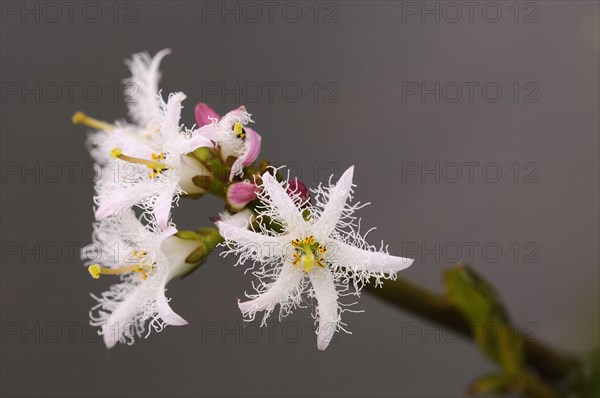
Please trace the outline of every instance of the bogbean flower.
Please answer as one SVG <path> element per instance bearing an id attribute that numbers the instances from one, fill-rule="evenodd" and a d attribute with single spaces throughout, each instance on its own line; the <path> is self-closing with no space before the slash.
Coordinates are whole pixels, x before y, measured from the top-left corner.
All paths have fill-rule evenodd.
<path id="1" fill-rule="evenodd" d="M 219 145 L 221 158 L 226 162 L 231 163 L 230 182 L 236 176 L 243 176 L 243 168 L 253 163 L 259 157 L 261 146 L 261 136 L 247 125 L 251 121 L 251 116 L 246 110 L 244 106 L 229 112 L 221 118 L 214 110 L 204 103 L 201 103 L 196 106 L 195 111 L 196 122 L 199 127 L 198 132 L 208 138 L 215 142 Z"/>
<path id="2" fill-rule="evenodd" d="M 178 231 L 173 227 L 164 230 L 151 224 L 144 226 L 135 215 L 132 209 L 115 216 L 110 216 L 95 224 L 94 229 L 94 243 L 82 248 L 82 257 L 89 266 L 88 269 L 93 278 L 98 279 L 102 275 L 118 275 L 121 281 L 99 296 L 91 295 L 98 303 L 90 310 L 91 325 L 99 327 L 107 348 L 112 348 L 117 342 L 132 344 L 137 337 L 147 336 L 153 330 L 160 331 L 167 325 L 187 325 L 186 321 L 172 310 L 165 295 L 166 285 L 173 277 L 187 273 L 194 265 L 186 262 L 187 258 L 198 250 L 201 242 L 179 238 L 174 234 Z"/>
<path id="3" fill-rule="evenodd" d="M 88 142 L 92 156 L 100 168 L 100 177 L 97 182 L 96 209 L 97 220 L 116 214 L 136 205 L 151 213 L 162 228 L 168 228 L 171 205 L 180 193 L 193 194 L 203 193 L 202 189 L 193 184 L 192 178 L 199 175 L 206 175 L 210 173 L 201 163 L 186 155 L 199 147 L 213 146 L 212 142 L 204 136 L 180 126 L 181 105 L 186 96 L 180 92 L 170 94 L 165 103 L 159 91 L 158 85 L 160 77 L 159 66 L 161 59 L 171 51 L 163 50 L 152 59 L 147 53 L 135 54 L 128 63 L 133 76 L 125 81 L 136 90 L 136 95 L 128 101 L 129 114 L 134 123 L 117 122 L 113 125 L 90 118 L 79 112 L 73 116 L 73 122 L 85 124 L 98 130 L 89 134 Z"/>
<path id="4" fill-rule="evenodd" d="M 225 254 L 237 254 L 239 265 L 251 261 L 253 273 L 261 281 L 257 285 L 255 294 L 248 294 L 249 301 L 238 303 L 243 315 L 252 320 L 260 312 L 264 312 L 263 324 L 279 304 L 280 319 L 303 302 L 304 293 L 308 293 L 308 297 L 316 299 L 317 345 L 320 350 L 326 349 L 334 332 L 344 328 L 341 321 L 342 305 L 339 301 L 340 296 L 351 294 L 358 295 L 363 285 L 373 278 L 376 284 L 380 284 L 382 279 L 395 278 L 395 274 L 411 265 L 413 260 L 389 255 L 385 250 L 369 245 L 359 233 L 359 220 L 352 214 L 364 205 L 347 203 L 352 199 L 352 188 L 353 166 L 342 175 L 337 184 L 319 187 L 315 191 L 315 204 L 311 205 L 301 189 L 290 189 L 290 182 L 279 182 L 268 172 L 262 176 L 263 189 L 257 195 L 262 204 L 257 207 L 257 220 L 266 219 L 279 224 L 278 232 L 264 226 L 250 229 L 224 219 L 217 222 L 218 229 L 225 240 Z"/>

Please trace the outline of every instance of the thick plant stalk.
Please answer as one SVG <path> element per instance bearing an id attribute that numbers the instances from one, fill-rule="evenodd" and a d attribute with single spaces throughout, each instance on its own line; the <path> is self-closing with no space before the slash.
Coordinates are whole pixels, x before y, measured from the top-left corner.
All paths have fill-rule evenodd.
<path id="1" fill-rule="evenodd" d="M 409 312 L 455 330 L 472 338 L 472 328 L 459 310 L 446 300 L 444 296 L 429 291 L 410 282 L 403 278 L 399 277 L 394 281 L 386 281 L 383 287 L 375 287 L 371 284 L 366 286 L 367 290 L 375 296 L 385 301 Z M 525 343 L 524 347 L 526 363 L 532 368 L 538 371 L 543 378 L 550 381 L 558 380 L 567 375 L 572 370 L 578 367 L 579 363 L 574 359 L 561 355 L 544 344 L 522 335 Z"/>

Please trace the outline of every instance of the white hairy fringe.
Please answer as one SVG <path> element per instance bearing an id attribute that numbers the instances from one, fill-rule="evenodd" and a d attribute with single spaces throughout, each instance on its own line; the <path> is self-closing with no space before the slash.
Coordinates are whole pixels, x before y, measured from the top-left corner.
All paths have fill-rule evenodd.
<path id="1" fill-rule="evenodd" d="M 377 286 L 384 279 L 395 279 L 395 273 L 388 274 L 359 267 L 346 267 L 361 261 L 361 259 L 345 256 L 335 246 L 334 239 L 362 250 L 381 254 L 382 260 L 389 255 L 386 248 L 382 246 L 379 250 L 366 242 L 365 238 L 371 230 L 363 235 L 360 232 L 360 219 L 353 214 L 368 204 L 352 203 L 351 193 L 332 232 L 327 240 L 327 252 L 325 257 L 339 299 L 349 296 L 359 296 L 363 286 L 373 277 Z M 284 232 L 277 233 L 265 227 L 263 223 L 259 223 L 257 233 L 270 236 L 278 236 L 289 235 L 295 237 L 302 237 L 309 233 L 315 233 L 314 225 L 321 215 L 329 199 L 334 185 L 331 180 L 327 186 L 321 184 L 312 191 L 314 196 L 314 206 L 302 201 L 298 192 L 291 195 L 294 206 L 284 209 L 275 206 L 265 191 L 258 192 L 260 203 L 256 209 L 258 221 L 269 220 L 279 226 Z M 245 293 L 250 300 L 257 298 L 274 287 L 282 271 L 282 263 L 290 263 L 293 251 L 291 247 L 281 256 L 275 256 L 268 252 L 268 248 L 262 247 L 255 243 L 241 244 L 234 241 L 227 241 L 222 244 L 225 248 L 223 255 L 236 254 L 238 258 L 237 265 L 249 262 L 253 265 L 247 269 L 259 280 L 253 284 L 254 293 Z M 303 298 L 315 299 L 315 291 L 306 275 L 298 286 L 279 303 L 279 319 L 284 318 L 297 307 L 304 307 L 313 300 L 307 301 Z M 303 206 L 310 211 L 312 229 L 303 225 L 289 225 L 285 220 L 294 219 L 288 215 Z M 349 308 L 357 302 L 342 303 L 338 301 L 339 307 L 333 331 L 343 331 L 349 333 L 341 319 L 341 314 L 346 311 L 357 312 Z M 317 324 L 321 317 L 319 312 L 329 310 L 312 304 L 314 308 L 313 316 Z M 264 326 L 275 308 L 271 307 L 264 311 L 261 323 Z M 245 314 L 247 320 L 254 320 L 256 316 L 255 310 Z M 280 184 L 286 192 L 289 186 L 289 173 L 288 178 Z M 317 334 L 322 327 L 332 327 L 332 325 L 323 325 L 319 323 Z"/>
<path id="2" fill-rule="evenodd" d="M 367 235 L 377 228 L 372 228 L 361 234 L 361 218 L 354 216 L 355 212 L 369 205 L 371 203 L 352 203 L 354 191 L 351 187 L 349 197 L 345 204 L 340 217 L 330 237 L 331 238 L 365 251 L 381 254 L 382 260 L 389 255 L 387 247 L 381 242 L 380 248 L 370 244 L 366 240 Z M 361 260 L 353 257 L 345 258 L 336 255 L 342 254 L 336 247 L 331 248 L 328 244 L 325 260 L 331 267 L 336 277 L 340 279 L 340 283 L 348 287 L 353 286 L 354 291 L 347 293 L 359 296 L 361 290 L 373 277 L 375 286 L 382 286 L 382 280 L 388 279 L 396 280 L 396 273 L 390 273 L 378 272 L 358 267 L 347 267 Z M 329 199 L 331 192 L 335 185 L 330 177 L 328 185 L 319 184 L 317 188 L 311 190 L 314 200 L 314 205 L 310 207 L 313 220 L 319 219 Z M 335 242 L 330 243 L 334 246 Z"/>
<path id="3" fill-rule="evenodd" d="M 124 83 L 130 87 L 131 92 L 126 94 L 130 94 L 132 98 L 128 98 L 129 115 L 137 124 L 144 127 L 152 123 L 159 112 L 159 89 L 158 87 L 161 76 L 159 68 L 161 62 L 164 57 L 172 52 L 170 49 L 164 49 L 152 57 L 146 52 L 134 54 L 131 59 L 126 61 L 131 73 L 131 77 L 124 79 Z"/>
<path id="4" fill-rule="evenodd" d="M 97 334 L 119 333 L 118 339 L 120 343 L 131 345 L 139 337 L 147 337 L 152 330 L 161 331 L 166 324 L 157 316 L 156 292 L 163 288 L 163 282 L 169 272 L 169 263 L 160 249 L 160 229 L 152 224 L 143 225 L 131 210 L 118 216 L 109 217 L 94 224 L 93 243 L 81 249 L 82 259 L 86 261 L 86 265 L 97 263 L 109 268 L 135 264 L 135 259 L 130 255 L 133 250 L 146 250 L 148 254 L 144 257 L 144 261 L 154 263 L 154 268 L 145 281 L 138 272 L 119 275 L 120 283 L 113 285 L 99 296 L 90 294 L 98 303 L 90 309 L 90 326 L 101 327 Z M 115 311 L 125 311 L 128 315 L 125 324 L 117 324 L 115 329 L 105 326 Z"/>

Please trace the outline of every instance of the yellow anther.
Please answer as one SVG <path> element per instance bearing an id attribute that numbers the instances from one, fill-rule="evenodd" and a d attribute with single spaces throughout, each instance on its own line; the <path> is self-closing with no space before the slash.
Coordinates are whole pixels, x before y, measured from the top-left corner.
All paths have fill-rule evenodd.
<path id="1" fill-rule="evenodd" d="M 111 152 L 111 156 L 130 163 L 142 164 L 151 169 L 152 169 L 152 173 L 150 174 L 150 178 L 154 178 L 160 174 L 163 171 L 167 169 L 166 165 L 156 160 L 155 156 L 164 156 L 161 159 L 165 157 L 164 153 L 161 152 L 159 155 L 151 154 L 154 160 L 150 160 L 129 156 L 124 154 L 120 148 L 114 148 Z"/>
<path id="2" fill-rule="evenodd" d="M 320 253 L 325 253 L 326 251 L 326 247 L 323 245 L 319 245 L 319 249 L 318 247 Z"/>
<path id="3" fill-rule="evenodd" d="M 166 157 L 165 153 L 163 152 L 158 153 L 160 154 L 152 153 L 151 155 L 152 159 L 156 160 L 165 159 Z"/>
<path id="4" fill-rule="evenodd" d="M 243 127 L 241 123 L 239 122 L 235 122 L 233 130 L 236 135 L 238 135 L 242 133 L 243 131 Z"/>
<path id="5" fill-rule="evenodd" d="M 301 244 L 302 243 L 300 239 L 294 239 L 292 242 L 292 246 L 297 247 L 299 247 Z"/>
<path id="6" fill-rule="evenodd" d="M 110 131 L 114 131 L 114 126 L 108 123 L 90 117 L 86 115 L 82 112 L 75 112 L 71 119 L 73 124 L 81 124 L 93 128 L 97 130 Z"/>
<path id="7" fill-rule="evenodd" d="M 321 267 L 325 267 L 326 265 L 324 261 L 322 260 L 324 259 L 319 258 L 316 262 L 317 265 Z"/>
<path id="8" fill-rule="evenodd" d="M 88 267 L 88 270 L 93 279 L 99 279 L 102 269 L 102 267 L 98 264 L 93 264 Z"/>
<path id="9" fill-rule="evenodd" d="M 115 158 L 119 158 L 122 154 L 122 149 L 118 148 L 115 148 L 111 150 L 111 157 L 117 159 Z"/>
<path id="10" fill-rule="evenodd" d="M 309 236 L 305 238 L 304 239 L 304 243 L 311 245 L 314 244 L 315 240 L 314 236 L 310 235 L 312 236 Z"/>
<path id="11" fill-rule="evenodd" d="M 89 274 L 95 279 L 99 279 L 100 275 L 117 275 L 129 273 L 134 272 L 140 272 L 144 281 L 147 277 L 147 272 L 145 267 L 152 269 L 152 265 L 144 264 L 137 264 L 125 266 L 117 268 L 111 268 L 103 267 L 98 264 L 93 264 L 88 267 Z"/>

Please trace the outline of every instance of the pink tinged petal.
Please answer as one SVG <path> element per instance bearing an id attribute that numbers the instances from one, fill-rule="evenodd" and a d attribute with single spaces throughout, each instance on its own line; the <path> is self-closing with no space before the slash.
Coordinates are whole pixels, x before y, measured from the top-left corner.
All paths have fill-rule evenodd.
<path id="1" fill-rule="evenodd" d="M 299 209 L 283 187 L 276 179 L 275 177 L 268 173 L 264 173 L 262 176 L 263 186 L 266 193 L 268 194 L 270 202 L 277 211 L 277 216 L 289 226 L 296 227 L 302 226 L 306 223 Z"/>
<path id="2" fill-rule="evenodd" d="M 309 276 L 318 305 L 317 306 L 318 327 L 317 334 L 317 345 L 319 350 L 325 350 L 331 341 L 340 321 L 340 314 L 338 300 L 338 294 L 335 286 L 333 277 L 329 269 L 325 268 L 323 269 L 315 269 L 309 273 Z"/>
<path id="3" fill-rule="evenodd" d="M 240 106 L 240 107 L 236 109 L 231 111 L 224 115 L 221 121 L 226 125 L 234 125 L 232 124 L 236 122 L 234 121 L 244 120 L 248 118 L 248 115 L 245 106 Z"/>
<path id="4" fill-rule="evenodd" d="M 336 185 L 331 189 L 327 204 L 325 206 L 319 218 L 313 227 L 324 237 L 329 236 L 335 228 L 342 214 L 352 190 L 352 183 L 354 166 L 350 166 L 340 178 Z"/>
<path id="5" fill-rule="evenodd" d="M 164 286 L 159 293 L 156 299 L 157 309 L 157 314 L 166 324 L 174 326 L 181 326 L 189 324 L 187 321 L 172 310 L 167 299 L 164 294 Z"/>
<path id="6" fill-rule="evenodd" d="M 154 202 L 153 211 L 157 223 L 163 230 L 169 227 L 170 214 L 172 205 L 172 202 L 175 195 L 176 188 L 176 184 L 170 184 L 172 185 L 163 187 L 160 193 Z"/>
<path id="7" fill-rule="evenodd" d="M 251 129 L 246 127 L 244 129 L 246 133 L 245 144 L 246 149 L 245 150 L 241 157 L 243 166 L 247 166 L 253 163 L 258 157 L 260 153 L 261 147 L 261 137 L 258 133 Z"/>
<path id="8" fill-rule="evenodd" d="M 272 311 L 278 304 L 287 299 L 299 285 L 303 278 L 304 274 L 301 267 L 295 267 L 289 263 L 283 263 L 281 270 L 275 281 L 270 284 L 269 288 L 255 299 L 243 302 L 238 302 L 239 307 L 244 316 L 251 316 L 257 312 L 262 311 Z"/>
<path id="9" fill-rule="evenodd" d="M 253 183 L 246 181 L 245 181 L 232 184 L 228 187 L 226 195 L 227 199 L 227 203 L 235 210 L 239 210 L 243 209 L 246 205 L 257 197 L 258 187 Z"/>
<path id="10" fill-rule="evenodd" d="M 254 232 L 244 227 L 238 226 L 236 220 L 229 221 L 218 221 L 215 223 L 221 235 L 225 240 L 234 242 L 245 247 L 249 251 L 261 258 L 268 258 L 282 256 L 285 250 L 292 240 L 285 236 L 269 236 Z"/>
<path id="11" fill-rule="evenodd" d="M 344 267 L 357 271 L 368 271 L 374 273 L 380 272 L 387 274 L 394 274 L 407 268 L 413 263 L 413 259 L 389 255 L 385 252 L 371 251 L 364 250 L 336 240 L 329 244 L 335 248 L 338 265 Z"/>
<path id="12" fill-rule="evenodd" d="M 243 174 L 243 167 L 250 165 L 256 160 L 259 155 L 261 147 L 261 136 L 253 130 L 248 128 L 244 128 L 246 135 L 246 139 L 243 152 L 235 161 L 232 167 L 229 178 L 230 182 L 237 175 Z M 226 159 L 228 157 L 227 148 L 222 148 L 222 156 Z"/>
<path id="13" fill-rule="evenodd" d="M 210 125 L 216 119 L 217 121 L 221 119 L 220 115 L 215 111 L 208 105 L 201 102 L 196 105 L 195 110 L 195 116 L 198 127 L 202 127 L 206 125 Z"/>

